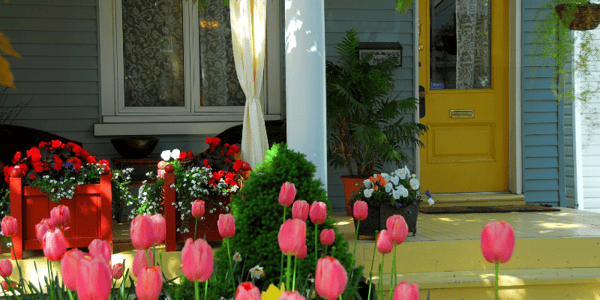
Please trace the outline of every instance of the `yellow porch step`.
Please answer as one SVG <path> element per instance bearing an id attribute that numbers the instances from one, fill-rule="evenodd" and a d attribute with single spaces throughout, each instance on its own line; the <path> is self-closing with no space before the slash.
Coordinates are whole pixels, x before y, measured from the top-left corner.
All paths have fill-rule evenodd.
<path id="1" fill-rule="evenodd" d="M 505 193 L 496 193 L 486 194 L 479 193 L 475 194 L 441 194 L 437 195 L 433 194 L 432 196 L 435 201 L 435 206 L 441 207 L 450 206 L 475 206 L 510 205 L 525 205 L 524 195 Z M 427 196 L 422 195 L 424 200 L 426 200 Z"/>

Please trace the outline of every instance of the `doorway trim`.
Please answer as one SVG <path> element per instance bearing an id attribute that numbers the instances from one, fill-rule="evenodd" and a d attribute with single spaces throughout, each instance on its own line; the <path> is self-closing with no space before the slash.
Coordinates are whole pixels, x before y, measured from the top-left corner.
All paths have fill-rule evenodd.
<path id="1" fill-rule="evenodd" d="M 523 160 L 522 145 L 522 111 L 521 107 L 522 103 L 522 51 L 522 1 L 510 0 L 509 8 L 509 89 L 509 188 L 511 193 L 516 194 L 523 194 L 523 171 L 522 164 Z M 415 79 L 413 89 L 415 98 L 419 99 L 419 37 L 418 33 L 419 27 L 419 1 L 415 0 L 413 4 L 413 31 L 414 33 L 413 50 L 415 54 L 413 57 L 414 61 L 413 75 Z M 414 150 L 416 162 L 420 162 L 420 150 L 418 144 Z M 420 163 L 415 163 L 415 168 L 417 177 L 421 181 Z M 419 108 L 417 104 L 416 113 L 413 115 L 415 122 L 419 122 Z"/>

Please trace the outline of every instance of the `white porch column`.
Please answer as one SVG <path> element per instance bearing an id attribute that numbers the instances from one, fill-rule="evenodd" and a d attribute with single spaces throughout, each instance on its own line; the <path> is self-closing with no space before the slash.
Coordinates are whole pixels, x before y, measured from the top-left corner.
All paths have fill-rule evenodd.
<path id="1" fill-rule="evenodd" d="M 284 0 L 285 6 L 285 39 L 286 77 L 286 98 L 287 140 L 288 148 L 306 154 L 308 160 L 316 165 L 316 179 L 320 179 L 327 190 L 327 170 L 326 109 L 325 52 L 324 0 Z"/>

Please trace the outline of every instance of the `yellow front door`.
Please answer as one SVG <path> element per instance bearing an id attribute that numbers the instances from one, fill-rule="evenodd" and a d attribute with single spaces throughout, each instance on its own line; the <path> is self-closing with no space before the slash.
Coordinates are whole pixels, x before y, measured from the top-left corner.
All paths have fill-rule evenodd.
<path id="1" fill-rule="evenodd" d="M 508 142 L 509 138 L 508 107 L 509 44 L 508 1 L 504 0 L 419 0 L 419 43 L 419 83 L 421 87 L 421 99 L 425 104 L 425 116 L 420 119 L 422 123 L 428 126 L 429 130 L 421 139 L 425 145 L 420 151 L 421 187 L 433 193 L 451 193 L 508 191 Z"/>

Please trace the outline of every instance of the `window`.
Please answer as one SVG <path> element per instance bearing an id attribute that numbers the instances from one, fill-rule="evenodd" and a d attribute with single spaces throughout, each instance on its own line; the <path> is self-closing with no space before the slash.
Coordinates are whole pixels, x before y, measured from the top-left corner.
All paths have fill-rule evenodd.
<path id="1" fill-rule="evenodd" d="M 99 2 L 100 26 L 100 64 L 102 117 L 95 131 L 97 135 L 107 135 L 111 133 L 101 129 L 103 124 L 120 123 L 202 122 L 241 122 L 246 98 L 238 82 L 232 48 L 229 9 L 221 0 L 209 0 L 209 5 L 200 12 L 192 0 L 158 0 L 154 1 L 115 0 Z M 261 99 L 266 119 L 280 119 L 280 26 L 267 26 L 267 63 Z M 267 1 L 267 24 L 280 24 L 279 4 L 274 1 Z"/>

